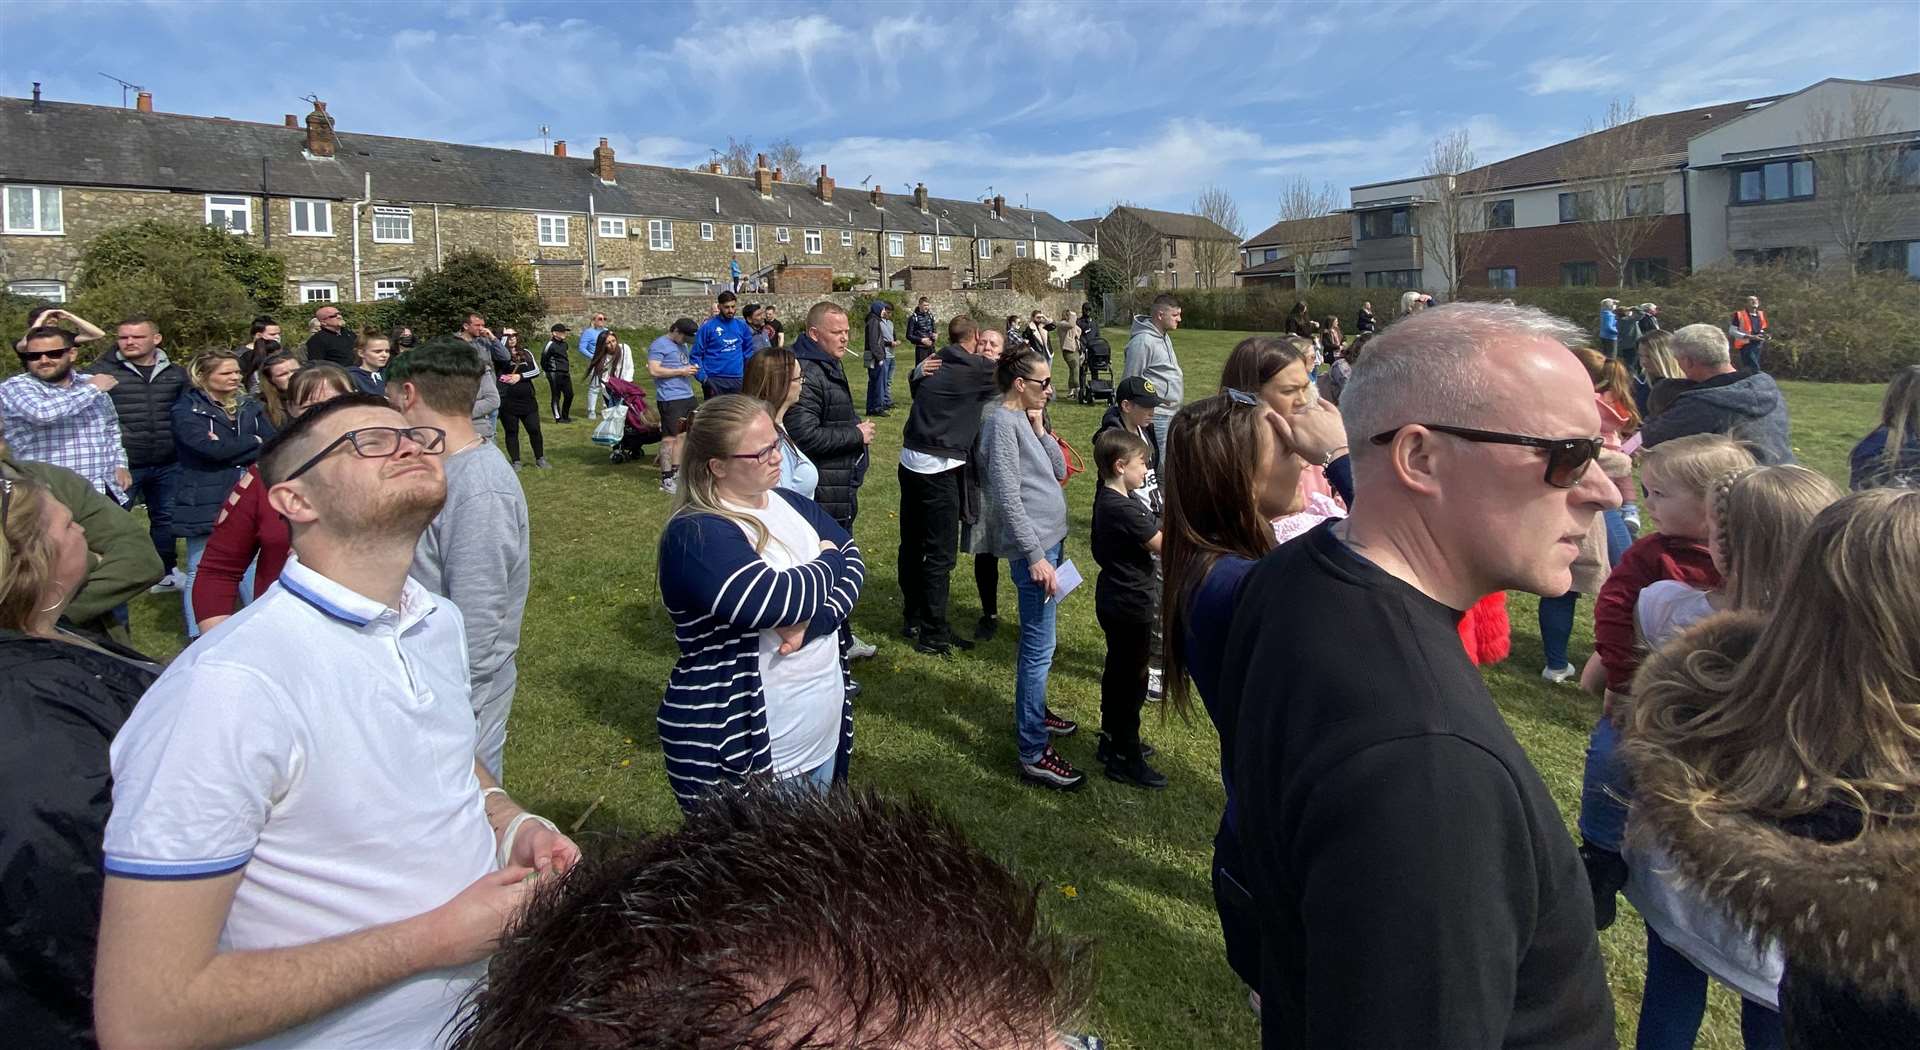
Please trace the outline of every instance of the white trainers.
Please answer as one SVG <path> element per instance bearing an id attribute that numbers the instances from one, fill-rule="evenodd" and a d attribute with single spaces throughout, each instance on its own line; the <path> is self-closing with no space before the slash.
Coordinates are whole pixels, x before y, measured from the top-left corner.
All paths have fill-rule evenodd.
<path id="1" fill-rule="evenodd" d="M 852 637 L 847 656 L 849 660 L 858 660 L 871 658 L 877 654 L 877 648 L 873 645 L 863 641 L 856 635 Z"/>
<path id="2" fill-rule="evenodd" d="M 1163 672 L 1161 668 L 1150 666 L 1148 670 L 1146 697 L 1149 702 L 1161 702 L 1164 698 Z"/>
<path id="3" fill-rule="evenodd" d="M 172 572 L 162 578 L 149 588 L 149 594 L 177 593 L 185 589 L 187 582 L 186 574 L 176 567 Z"/>
<path id="4" fill-rule="evenodd" d="M 1578 675 L 1576 670 L 1571 664 L 1559 668 L 1547 667 L 1542 670 L 1541 677 L 1548 682 L 1555 684 L 1564 684 L 1575 679 Z"/>

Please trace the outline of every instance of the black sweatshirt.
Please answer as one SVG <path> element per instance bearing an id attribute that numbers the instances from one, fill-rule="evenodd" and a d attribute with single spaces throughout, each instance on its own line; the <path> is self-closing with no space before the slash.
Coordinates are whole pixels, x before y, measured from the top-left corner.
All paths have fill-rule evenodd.
<path id="1" fill-rule="evenodd" d="M 1221 693 L 1236 730 L 1233 765 L 1240 834 L 1263 937 L 1264 1048 L 1496 1047 L 1577 1050 L 1615 1047 L 1613 1008 L 1595 932 L 1590 891 L 1564 819 L 1464 652 L 1456 631 L 1459 614 L 1360 558 L 1324 526 L 1270 554 L 1251 572 L 1229 635 Z M 1311 623 L 1339 623 L 1343 640 L 1334 646 Z"/>

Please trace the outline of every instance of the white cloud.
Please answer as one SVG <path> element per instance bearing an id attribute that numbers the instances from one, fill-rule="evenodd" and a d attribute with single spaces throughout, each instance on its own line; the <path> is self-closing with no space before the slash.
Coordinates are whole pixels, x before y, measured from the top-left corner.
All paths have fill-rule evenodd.
<path id="1" fill-rule="evenodd" d="M 1614 67 L 1612 59 L 1604 57 L 1584 58 L 1554 58 L 1534 62 L 1526 68 L 1533 81 L 1527 89 L 1531 95 L 1544 95 L 1567 92 L 1585 93 L 1602 90 L 1622 84 L 1625 77 Z"/>

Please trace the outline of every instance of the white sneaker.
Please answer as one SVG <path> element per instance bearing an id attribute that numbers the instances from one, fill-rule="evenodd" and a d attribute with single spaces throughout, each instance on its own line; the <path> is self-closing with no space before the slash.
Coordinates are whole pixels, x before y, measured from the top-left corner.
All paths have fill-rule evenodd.
<path id="1" fill-rule="evenodd" d="M 1575 668 L 1569 665 L 1558 668 L 1548 667 L 1542 669 L 1541 677 L 1548 682 L 1556 684 L 1564 684 L 1575 679 L 1577 675 Z"/>
<path id="2" fill-rule="evenodd" d="M 852 637 L 848 653 L 849 660 L 857 660 L 870 658 L 876 655 L 878 649 L 873 645 L 863 641 L 856 635 Z"/>
<path id="3" fill-rule="evenodd" d="M 1163 675 L 1162 669 L 1158 667 L 1149 667 L 1147 681 L 1146 697 L 1149 702 L 1161 702 L 1164 698 Z"/>
<path id="4" fill-rule="evenodd" d="M 172 572 L 162 578 L 149 588 L 149 594 L 177 593 L 185 589 L 187 582 L 186 574 L 176 567 Z"/>

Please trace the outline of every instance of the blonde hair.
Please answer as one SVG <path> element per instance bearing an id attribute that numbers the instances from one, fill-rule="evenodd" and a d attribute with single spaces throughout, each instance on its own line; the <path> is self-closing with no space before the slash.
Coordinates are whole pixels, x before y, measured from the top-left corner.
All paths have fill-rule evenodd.
<path id="1" fill-rule="evenodd" d="M 55 546 L 43 523 L 44 501 L 51 498 L 47 489 L 35 481 L 10 472 L 0 477 L 0 488 L 10 489 L 5 495 L 5 518 L 0 523 L 0 628 L 24 632 L 40 608 L 40 603 L 54 572 L 57 555 Z"/>
<path id="2" fill-rule="evenodd" d="M 1650 485 L 1657 476 L 1662 487 L 1676 488 L 1703 499 L 1707 498 L 1715 480 L 1726 474 L 1755 466 L 1757 461 L 1750 451 L 1729 437 L 1711 434 L 1701 434 L 1672 439 L 1646 451 L 1641 458 L 1641 477 Z"/>
<path id="3" fill-rule="evenodd" d="M 1749 814 L 1778 821 L 1808 814 L 1843 799 L 1867 815 L 1866 834 L 1876 819 L 1910 821 L 1920 817 L 1920 604 L 1913 600 L 1913 581 L 1920 578 L 1920 490 L 1880 489 L 1846 496 L 1815 517 L 1770 618 L 1760 623 L 1750 653 L 1699 647 L 1697 631 L 1682 636 L 1645 665 L 1637 681 L 1628 748 L 1643 760 L 1671 756 L 1691 771 L 1663 795 L 1705 819 L 1721 814 Z"/>
<path id="4" fill-rule="evenodd" d="M 1840 498 L 1842 492 L 1822 475 L 1801 466 L 1782 465 L 1749 468 L 1724 474 L 1713 483 L 1709 507 L 1719 531 L 1719 544 L 1725 568 L 1723 589 L 1733 608 L 1766 611 L 1776 603 L 1788 569 L 1817 514 Z"/>
<path id="5" fill-rule="evenodd" d="M 215 396 L 207 387 L 207 383 L 213 373 L 224 364 L 232 363 L 236 369 L 241 369 L 239 357 L 228 349 L 209 349 L 197 354 L 188 365 L 189 376 L 193 386 L 221 407 L 230 415 L 237 415 L 241 396 L 238 388 L 223 399 Z"/>
<path id="6" fill-rule="evenodd" d="M 720 501 L 711 467 L 711 460 L 729 458 L 744 431 L 759 417 L 772 419 L 765 402 L 740 394 L 727 394 L 705 400 L 695 412 L 681 445 L 679 480 L 669 519 L 686 514 L 712 514 L 743 525 L 754 538 L 753 547 L 756 553 L 763 551 L 771 536 L 758 518 L 726 508 Z"/>
<path id="7" fill-rule="evenodd" d="M 1657 330 L 1641 336 L 1637 346 L 1637 354 L 1643 371 L 1649 379 L 1683 379 L 1684 375 L 1672 350 L 1672 334 L 1664 330 Z"/>

